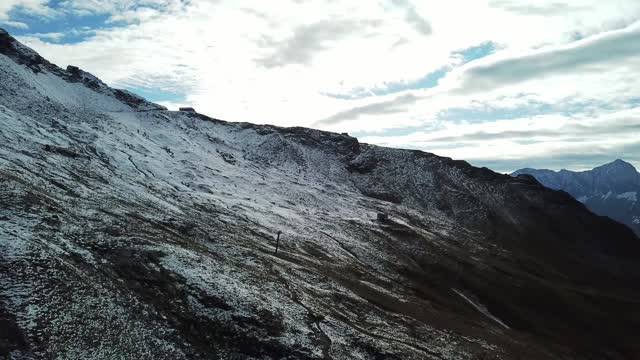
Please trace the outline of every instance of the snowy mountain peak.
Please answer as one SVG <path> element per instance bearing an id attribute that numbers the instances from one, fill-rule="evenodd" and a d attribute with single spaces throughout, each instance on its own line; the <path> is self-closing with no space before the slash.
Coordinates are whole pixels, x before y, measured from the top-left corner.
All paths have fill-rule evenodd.
<path id="1" fill-rule="evenodd" d="M 592 171 L 597 172 L 603 172 L 608 173 L 614 175 L 618 175 L 632 176 L 639 177 L 640 175 L 632 164 L 620 159 L 618 159 L 610 163 L 594 168 Z"/>
<path id="2" fill-rule="evenodd" d="M 16 72 L 22 72 L 17 68 L 12 72 L 7 72 L 7 77 L 13 78 L 16 82 L 31 86 L 33 90 L 41 94 L 46 94 L 49 98 L 53 97 L 64 103 L 79 105 L 89 111 L 90 106 L 95 110 L 122 111 L 126 108 L 138 111 L 150 111 L 167 110 L 163 106 L 150 102 L 143 98 L 126 90 L 114 89 L 108 86 L 97 77 L 75 66 L 69 66 L 65 70 L 49 62 L 32 49 L 22 44 L 3 30 L 0 34 L 0 53 L 5 56 L 16 64 L 27 68 L 32 73 L 16 76 Z M 72 85 L 74 84 L 82 84 L 84 89 Z M 111 99 L 105 99 L 102 95 L 105 95 Z"/>
<path id="3" fill-rule="evenodd" d="M 597 214 L 608 216 L 629 226 L 640 235 L 640 225 L 635 220 L 640 214 L 640 204 L 638 200 L 640 193 L 640 174 L 631 163 L 618 159 L 612 162 L 596 167 L 591 170 L 579 172 L 564 170 L 557 172 L 541 169 L 521 169 L 511 175 L 516 176 L 524 174 L 532 175 L 543 185 L 553 189 L 564 190 L 586 205 Z"/>
<path id="4" fill-rule="evenodd" d="M 3 54 L 20 64 L 26 65 L 34 71 L 42 71 L 41 66 L 46 66 L 51 64 L 33 50 L 19 42 L 14 38 L 5 30 L 0 28 L 0 54 Z"/>
<path id="5" fill-rule="evenodd" d="M 632 164 L 622 160 L 616 160 L 616 161 L 594 168 L 591 172 L 595 183 L 600 183 L 599 186 L 607 188 L 614 192 L 621 192 L 632 191 L 639 187 L 640 187 L 640 174 Z M 602 192 L 605 189 L 601 189 Z"/>

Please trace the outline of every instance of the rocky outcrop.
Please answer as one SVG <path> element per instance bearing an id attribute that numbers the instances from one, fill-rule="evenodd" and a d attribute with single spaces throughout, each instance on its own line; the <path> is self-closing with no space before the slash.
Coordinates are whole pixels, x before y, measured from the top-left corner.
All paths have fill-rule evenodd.
<path id="1" fill-rule="evenodd" d="M 0 53 L 6 56 L 19 64 L 24 65 L 32 71 L 36 73 L 46 71 L 70 82 L 76 82 L 81 83 L 90 89 L 115 98 L 125 104 L 136 110 L 143 111 L 166 110 L 166 107 L 150 102 L 143 98 L 126 90 L 112 89 L 95 76 L 75 66 L 70 65 L 64 70 L 46 60 L 36 52 L 20 43 L 5 30 L 0 27 Z"/>
<path id="2" fill-rule="evenodd" d="M 19 42 L 14 38 L 4 29 L 0 28 L 0 53 L 10 58 L 19 64 L 24 65 L 36 73 L 45 70 L 45 69 L 59 74 L 61 70 L 52 64 L 37 53 Z"/>

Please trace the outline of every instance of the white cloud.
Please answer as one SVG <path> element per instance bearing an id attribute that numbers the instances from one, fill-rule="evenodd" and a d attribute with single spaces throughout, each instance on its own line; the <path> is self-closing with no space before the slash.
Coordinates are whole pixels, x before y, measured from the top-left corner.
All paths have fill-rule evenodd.
<path id="1" fill-rule="evenodd" d="M 48 33 L 31 33 L 24 36 L 46 40 L 49 40 L 58 41 L 65 37 L 65 33 L 57 32 L 52 32 Z"/>
<path id="2" fill-rule="evenodd" d="M 376 128 L 367 123 L 367 118 L 392 114 L 396 117 L 403 115 L 408 118 L 422 118 L 424 123 L 431 123 L 443 111 L 452 108 L 464 108 L 471 111 L 481 111 L 490 108 L 496 111 L 521 107 L 525 108 L 533 103 L 546 104 L 563 113 L 579 110 L 587 111 L 591 105 L 619 108 L 638 97 L 640 89 L 640 21 L 622 29 L 603 33 L 568 45 L 552 46 L 532 51 L 505 50 L 455 69 L 443 79 L 438 87 L 426 90 L 410 91 L 389 96 L 351 102 L 354 106 L 331 115 L 316 124 L 336 130 L 347 127 L 352 131 L 372 131 L 396 128 L 394 120 L 381 123 L 382 128 Z M 399 109 L 399 102 L 405 107 Z"/>
<path id="3" fill-rule="evenodd" d="M 456 71 L 461 83 L 456 86 L 462 93 L 488 91 L 504 86 L 543 78 L 551 76 L 572 73 L 596 72 L 600 73 L 623 67 L 629 68 L 630 71 L 636 70 L 640 60 L 640 21 L 625 28 L 600 34 L 568 45 L 540 49 L 529 53 L 521 54 L 501 54 L 474 62 Z"/>
<path id="4" fill-rule="evenodd" d="M 9 26 L 21 29 L 27 29 L 29 25 L 19 21 L 15 21 L 10 18 L 10 13 L 13 11 L 19 11 L 33 15 L 49 17 L 54 15 L 57 12 L 47 6 L 49 0 L 2 0 L 0 3 L 0 23 Z"/>
<path id="5" fill-rule="evenodd" d="M 557 156 L 589 157 L 601 157 L 610 154 L 613 160 L 627 148 L 640 149 L 640 109 L 636 108 L 610 112 L 605 111 L 597 115 L 582 113 L 569 116 L 557 115 L 544 115 L 525 118 L 507 119 L 483 123 L 446 123 L 438 129 L 414 132 L 408 135 L 396 136 L 370 136 L 361 140 L 387 146 L 418 148 L 426 149 L 431 152 L 444 153 L 451 157 L 473 161 L 507 162 L 511 160 L 539 159 L 543 158 L 551 159 Z M 635 155 L 627 154 L 628 160 L 640 163 L 640 153 Z M 507 166 L 499 170 L 512 171 L 516 169 Z"/>
<path id="6" fill-rule="evenodd" d="M 28 29 L 29 27 L 26 23 L 15 21 L 8 20 L 4 20 L 0 19 L 0 25 L 10 26 L 11 27 L 19 29 Z"/>
<path id="7" fill-rule="evenodd" d="M 316 116 L 329 115 L 342 101 L 321 95 L 329 90 L 337 92 L 364 84 L 370 86 L 382 84 L 389 79 L 418 77 L 448 58 L 446 51 L 428 61 L 418 60 L 415 47 L 404 45 L 392 57 L 403 65 L 395 69 L 386 65 L 389 60 L 380 56 L 381 52 L 388 52 L 407 28 L 404 12 L 389 19 L 383 6 L 354 7 L 340 3 L 311 2 L 302 4 L 282 0 L 275 8 L 288 8 L 286 13 L 273 12 L 265 14 L 259 7 L 247 12 L 247 5 L 239 6 L 229 2 L 198 2 L 174 12 L 164 11 L 150 20 L 124 28 L 98 31 L 95 37 L 83 43 L 71 45 L 50 44 L 29 38 L 25 41 L 59 64 L 73 63 L 96 73 L 110 83 L 121 86 L 144 85 L 186 91 L 188 100 L 200 108 L 227 118 L 286 124 L 312 123 L 314 116 L 309 116 L 309 108 L 318 108 Z M 342 22 L 334 21 L 338 15 L 349 19 Z"/>
<path id="8" fill-rule="evenodd" d="M 60 8 L 69 13 L 81 15 L 109 14 L 122 19 L 119 20 L 131 19 L 131 13 L 135 13 L 140 9 L 139 13 L 143 14 L 151 8 L 168 9 L 182 2 L 178 0 L 90 0 L 66 0 L 60 3 Z M 141 20 L 148 19 L 144 14 Z"/>
<path id="9" fill-rule="evenodd" d="M 408 24 L 412 25 L 419 34 L 426 35 L 430 35 L 433 30 L 431 25 L 429 21 L 422 16 L 417 9 L 414 4 L 408 0 L 392 0 L 392 2 L 401 8 L 405 13 L 405 18 Z"/>

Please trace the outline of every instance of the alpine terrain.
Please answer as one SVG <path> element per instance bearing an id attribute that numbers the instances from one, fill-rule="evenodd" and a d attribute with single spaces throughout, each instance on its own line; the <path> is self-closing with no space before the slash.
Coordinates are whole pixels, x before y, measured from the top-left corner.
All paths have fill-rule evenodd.
<path id="1" fill-rule="evenodd" d="M 424 152 L 386 148 L 360 143 L 350 136 L 307 129 L 225 122 L 192 112 L 172 112 L 126 91 L 116 90 L 76 67 L 58 68 L 0 29 L 0 358 L 17 359 L 596 359 L 640 359 L 640 240 L 626 227 L 606 217 L 598 217 L 566 193 L 545 188 L 530 177 L 515 178 Z M 281 232 L 277 254 L 275 250 L 277 232 Z"/>
<path id="2" fill-rule="evenodd" d="M 628 162 L 619 159 L 611 163 L 600 166 L 588 171 L 578 172 L 563 170 L 556 172 L 551 170 L 523 169 L 513 172 L 513 176 L 524 174 L 532 175 L 543 185 L 553 189 L 564 190 L 583 203 L 591 210 L 597 214 L 607 216 L 628 226 L 640 236 L 640 204 L 639 200 L 640 194 L 640 173 Z"/>

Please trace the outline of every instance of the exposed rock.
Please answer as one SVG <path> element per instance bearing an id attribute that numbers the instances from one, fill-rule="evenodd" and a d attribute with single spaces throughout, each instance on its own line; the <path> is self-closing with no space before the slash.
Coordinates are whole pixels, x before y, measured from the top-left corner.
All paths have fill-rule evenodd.
<path id="1" fill-rule="evenodd" d="M 48 62 L 48 61 L 31 49 L 21 44 L 4 29 L 0 28 L 0 53 L 10 58 L 19 64 L 24 65 L 36 73 L 44 70 L 45 69 L 55 70 L 55 66 Z"/>

